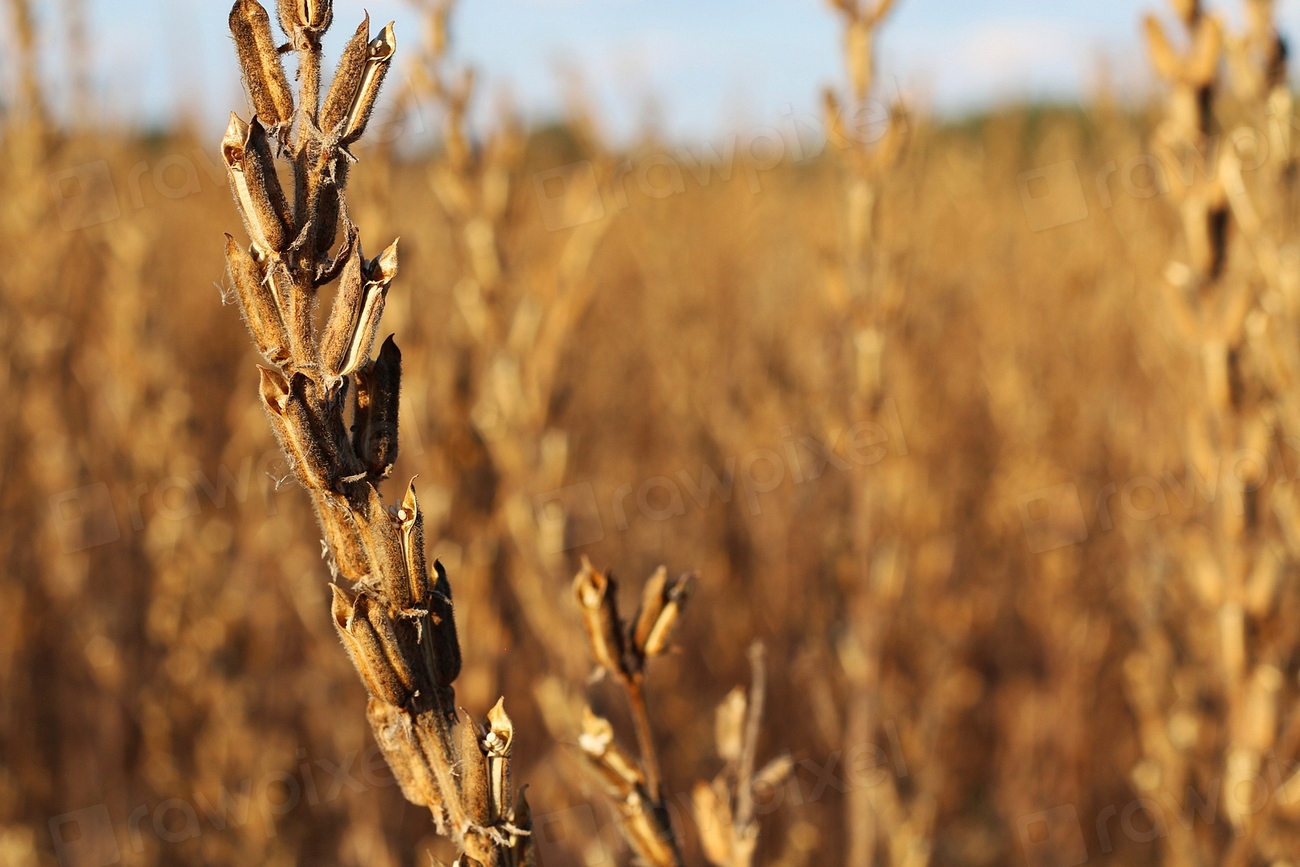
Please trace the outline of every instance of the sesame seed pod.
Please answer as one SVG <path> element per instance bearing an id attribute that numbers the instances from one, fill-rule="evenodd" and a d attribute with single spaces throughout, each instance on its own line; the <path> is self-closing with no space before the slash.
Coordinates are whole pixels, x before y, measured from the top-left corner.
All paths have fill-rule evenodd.
<path id="1" fill-rule="evenodd" d="M 489 789 L 487 759 L 480 743 L 477 724 L 471 719 L 467 718 L 460 730 L 461 785 L 462 805 L 469 819 L 477 825 L 484 826 L 489 823 Z"/>
<path id="2" fill-rule="evenodd" d="M 572 589 L 582 617 L 594 659 L 598 665 L 620 678 L 626 677 L 629 673 L 624 659 L 623 635 L 616 602 L 616 583 L 613 578 L 592 568 L 590 563 L 584 557 L 582 568 L 575 577 Z"/>
<path id="3" fill-rule="evenodd" d="M 423 515 L 420 511 L 413 479 L 410 483 L 399 512 L 402 545 L 406 561 L 408 578 L 410 582 L 412 596 L 417 606 L 421 606 L 428 597 L 431 591 L 425 552 L 424 521 Z"/>
<path id="4" fill-rule="evenodd" d="M 384 78 L 387 72 L 396 49 L 396 40 L 391 21 L 376 38 L 370 42 L 360 84 L 355 93 L 344 122 L 342 142 L 345 146 L 359 139 L 363 134 L 377 99 Z"/>
<path id="5" fill-rule="evenodd" d="M 514 732 L 512 722 L 504 709 L 504 699 L 500 697 L 488 714 L 488 731 L 483 740 L 483 747 L 486 755 L 490 796 L 490 818 L 493 822 L 510 819 L 513 805 L 509 803 L 510 787 L 510 757 Z"/>
<path id="6" fill-rule="evenodd" d="M 409 582 L 406 577 L 405 557 L 400 543 L 398 529 L 392 516 L 376 489 L 367 484 L 368 496 L 363 515 L 358 521 L 359 530 L 370 559 L 372 577 L 388 601 L 398 609 L 411 609 L 419 602 L 411 597 Z"/>
<path id="7" fill-rule="evenodd" d="M 233 113 L 222 143 L 222 152 L 232 187 L 252 243 L 262 258 L 283 250 L 290 237 L 291 210 L 274 169 L 274 160 L 264 128 L 256 116 L 247 125 Z"/>
<path id="8" fill-rule="evenodd" d="M 359 244 L 354 243 L 344 265 L 330 313 L 321 337 L 321 357 L 322 369 L 328 381 L 352 372 L 343 368 L 357 328 L 365 298 L 362 270 L 363 260 Z"/>
<path id="9" fill-rule="evenodd" d="M 353 430 L 353 450 L 372 478 L 378 479 L 387 478 L 398 455 L 398 429 L 401 371 L 401 354 L 391 336 L 382 345 L 378 359 L 357 370 L 355 377 L 357 386 Z"/>
<path id="10" fill-rule="evenodd" d="M 236 289 L 243 318 L 262 356 L 272 364 L 283 365 L 289 358 L 289 339 L 279 312 L 274 294 L 259 265 L 233 237 L 226 234 L 226 255 L 229 278 Z"/>
<path id="11" fill-rule="evenodd" d="M 411 743 L 408 733 L 411 719 L 398 708 L 381 700 L 371 698 L 367 708 L 367 718 L 374 732 L 376 742 L 398 782 L 404 797 L 413 804 L 430 807 L 438 829 L 442 834 L 442 801 L 435 782 L 417 748 Z"/>
<path id="12" fill-rule="evenodd" d="M 461 668 L 461 655 L 454 616 L 454 607 L 451 587 L 444 568 L 436 559 L 434 565 L 436 577 L 431 593 L 427 600 L 435 660 L 434 672 L 438 685 L 448 687 L 457 679 Z"/>
<path id="13" fill-rule="evenodd" d="M 373 616 L 378 607 L 370 604 L 369 598 L 364 593 L 349 603 L 342 591 L 332 584 L 333 592 L 332 612 L 337 630 L 367 688 L 374 697 L 400 707 L 410 698 L 410 671 L 405 671 L 405 679 L 394 665 L 385 643 L 388 636 L 376 629 Z M 381 617 L 378 622 L 386 623 Z"/>
<path id="14" fill-rule="evenodd" d="M 309 490 L 329 489 L 332 476 L 332 465 L 320 439 L 312 436 L 313 424 L 304 399 L 302 385 L 297 381 L 306 377 L 295 373 L 292 380 L 286 380 L 280 372 L 259 366 L 261 377 L 261 397 L 274 431 L 292 464 L 292 468 L 300 483 Z"/>
<path id="15" fill-rule="evenodd" d="M 336 70 L 323 106 L 321 118 L 321 129 L 326 135 L 332 132 L 347 119 L 353 102 L 364 78 L 366 64 L 370 54 L 369 13 L 345 47 Z"/>
<path id="16" fill-rule="evenodd" d="M 313 36 L 325 31 L 332 24 L 332 0 L 278 0 L 277 7 L 279 22 L 286 36 L 293 39 L 296 30 L 300 28 Z"/>
<path id="17" fill-rule="evenodd" d="M 294 113 L 293 97 L 279 53 L 272 37 L 268 12 L 255 0 L 236 0 L 229 16 L 229 25 L 234 41 L 246 88 L 256 115 L 274 127 L 291 121 Z"/>

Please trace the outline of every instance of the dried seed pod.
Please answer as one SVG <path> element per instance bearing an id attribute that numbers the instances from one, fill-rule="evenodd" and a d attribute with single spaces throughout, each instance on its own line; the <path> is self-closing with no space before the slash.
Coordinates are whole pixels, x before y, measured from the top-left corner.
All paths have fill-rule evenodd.
<path id="1" fill-rule="evenodd" d="M 461 728 L 460 733 L 461 785 L 462 805 L 470 820 L 480 826 L 486 826 L 490 821 L 489 807 L 490 799 L 488 767 L 488 760 L 482 748 L 477 724 L 468 716 Z"/>
<path id="2" fill-rule="evenodd" d="M 579 737 L 579 746 L 592 761 L 609 793 L 618 800 L 623 800 L 644 785 L 645 778 L 636 760 L 619 745 L 614 738 L 613 729 L 608 720 L 594 713 L 590 707 L 585 707 L 583 716 L 582 731 Z"/>
<path id="3" fill-rule="evenodd" d="M 328 29 L 332 22 L 332 0 L 278 0 L 277 7 L 279 22 L 286 36 L 293 40 L 296 30 L 301 29 L 314 37 Z"/>
<path id="4" fill-rule="evenodd" d="M 371 695 L 399 707 L 404 706 L 412 692 L 412 674 L 399 653 L 392 627 L 381 607 L 374 605 L 364 593 L 351 600 L 335 585 L 331 585 L 333 597 L 332 610 L 335 627 L 357 670 Z"/>
<path id="5" fill-rule="evenodd" d="M 286 74 L 279 53 L 272 37 L 268 12 L 255 0 L 236 0 L 229 16 L 229 25 L 234 41 L 246 88 L 256 115 L 265 123 L 275 126 L 291 122 L 294 112 L 294 102 Z"/>
<path id="6" fill-rule="evenodd" d="M 422 607 L 432 590 L 425 555 L 424 520 L 418 504 L 414 482 L 412 478 L 398 514 L 401 531 L 401 542 L 405 557 L 408 578 L 411 588 L 411 594 L 417 607 Z"/>
<path id="7" fill-rule="evenodd" d="M 282 365 L 289 360 L 289 340 L 270 283 L 266 279 L 262 269 L 240 244 L 226 234 L 226 255 L 229 279 L 236 289 L 243 318 L 261 355 L 272 364 Z"/>
<path id="8" fill-rule="evenodd" d="M 359 530 L 371 562 L 371 574 L 376 584 L 388 601 L 398 609 L 412 609 L 419 601 L 412 598 L 406 573 L 405 558 L 395 520 L 375 488 L 370 485 L 365 485 L 368 495 L 363 518 L 358 521 Z"/>
<path id="9" fill-rule="evenodd" d="M 344 369 L 356 332 L 365 299 L 365 286 L 362 275 L 363 259 L 359 243 L 353 243 L 350 248 L 341 273 L 338 287 L 329 316 L 321 337 L 321 360 L 323 372 L 331 379 L 351 373 L 357 365 L 348 370 Z"/>
<path id="10" fill-rule="evenodd" d="M 391 21 L 379 35 L 368 44 L 367 57 L 360 82 L 354 94 L 345 119 L 341 141 L 344 146 L 359 139 L 363 134 L 377 99 L 383 81 L 396 49 L 396 40 Z"/>
<path id="11" fill-rule="evenodd" d="M 727 867 L 733 863 L 732 842 L 733 818 L 728 797 L 725 792 L 718 792 L 712 784 L 697 780 L 692 791 L 692 806 L 700 836 L 700 842 L 707 860 L 717 867 Z"/>
<path id="12" fill-rule="evenodd" d="M 511 806 L 508 801 L 510 789 L 510 772 L 509 763 L 514 734 L 512 722 L 504 709 L 504 699 L 500 698 L 488 713 L 488 730 L 481 743 L 487 759 L 488 777 L 490 793 L 491 821 L 499 821 L 510 817 Z"/>
<path id="13" fill-rule="evenodd" d="M 291 212 L 274 167 L 274 160 L 264 128 L 256 117 L 246 124 L 233 113 L 222 143 L 222 153 L 232 188 L 251 241 L 260 259 L 283 250 L 290 237 Z"/>
<path id="14" fill-rule="evenodd" d="M 439 561 L 435 560 L 434 566 L 436 578 L 426 605 L 429 613 L 430 631 L 435 663 L 432 671 L 439 686 L 450 687 L 458 676 L 461 668 L 461 657 L 455 621 L 451 587 L 445 569 Z"/>
<path id="15" fill-rule="evenodd" d="M 400 709 L 379 699 L 372 698 L 368 703 L 367 716 L 378 744 L 401 789 L 403 796 L 413 804 L 430 807 L 437 827 L 442 832 L 442 800 L 436 784 L 410 736 L 411 719 Z"/>
<path id="16" fill-rule="evenodd" d="M 355 377 L 357 386 L 354 401 L 353 450 L 373 479 L 387 478 L 398 455 L 398 429 L 401 373 L 401 354 L 391 335 L 381 348 L 378 359 L 356 371 Z"/>
<path id="17" fill-rule="evenodd" d="M 745 691 L 742 687 L 735 687 L 718 706 L 715 713 L 715 740 L 718 756 L 728 762 L 736 762 L 740 760 L 743 748 L 746 713 L 748 702 Z"/>
<path id="18" fill-rule="evenodd" d="M 590 563 L 584 556 L 581 569 L 575 577 L 572 588 L 575 599 L 581 613 L 594 659 L 599 666 L 622 678 L 630 675 L 624 659 L 623 632 L 616 603 L 616 583 L 613 578 L 592 568 Z"/>
<path id="19" fill-rule="evenodd" d="M 368 262 L 363 259 L 358 242 L 340 278 L 340 286 L 326 329 L 322 353 L 327 372 L 334 376 L 349 375 L 368 361 L 384 308 L 388 290 L 397 271 L 396 241 L 381 256 Z"/>
<path id="20" fill-rule="evenodd" d="M 665 650 L 673 629 L 689 594 L 691 575 L 685 574 L 673 579 L 668 579 L 666 570 L 661 566 L 646 584 L 632 634 L 634 649 L 642 660 L 658 655 Z"/>
<path id="21" fill-rule="evenodd" d="M 296 373 L 288 380 L 278 371 L 259 366 L 261 377 L 260 393 L 271 424 L 301 484 L 309 490 L 329 489 L 332 483 L 334 462 L 327 450 L 329 441 L 318 428 L 309 410 L 306 398 L 306 390 L 311 384 L 302 373 Z"/>
<path id="22" fill-rule="evenodd" d="M 345 47 L 331 83 L 321 114 L 321 130 L 327 134 L 346 121 L 357 93 L 361 86 L 367 61 L 370 55 L 369 18 L 368 12 L 363 21 Z"/>

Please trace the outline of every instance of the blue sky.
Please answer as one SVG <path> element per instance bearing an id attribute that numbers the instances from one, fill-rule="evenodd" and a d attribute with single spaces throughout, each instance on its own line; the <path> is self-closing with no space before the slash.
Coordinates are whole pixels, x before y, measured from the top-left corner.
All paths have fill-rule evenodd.
<path id="1" fill-rule="evenodd" d="M 837 20 L 822 0 L 463 0 L 454 21 L 458 55 L 478 67 L 490 90 L 508 91 L 527 113 L 538 118 L 555 112 L 560 92 L 558 69 L 580 70 L 613 132 L 624 137 L 650 118 L 673 135 L 710 135 L 811 108 L 820 87 L 841 77 Z M 1104 57 L 1122 81 L 1146 81 L 1145 63 L 1136 36 L 1138 17 L 1158 0 L 900 0 L 881 41 L 881 72 L 887 82 L 942 112 L 958 112 L 1014 97 L 1078 97 L 1088 90 Z M 182 108 L 215 125 L 242 103 L 225 26 L 226 0 L 82 0 L 91 11 L 97 102 L 109 113 L 156 120 Z M 395 18 L 400 46 L 418 40 L 418 21 L 404 0 L 336 0 L 336 24 L 331 53 L 367 7 L 377 25 Z M 54 68 L 62 35 L 59 14 L 66 0 L 36 0 Z M 1280 0 L 1284 29 L 1300 35 L 1300 0 Z M 1231 20 L 1239 19 L 1238 2 L 1210 2 Z"/>

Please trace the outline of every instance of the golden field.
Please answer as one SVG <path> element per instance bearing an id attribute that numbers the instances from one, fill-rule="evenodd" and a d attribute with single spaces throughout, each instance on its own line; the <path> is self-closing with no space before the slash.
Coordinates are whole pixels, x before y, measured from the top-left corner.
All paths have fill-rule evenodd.
<path id="1" fill-rule="evenodd" d="M 401 453 L 380 494 L 393 504 L 416 476 L 430 553 L 449 573 L 463 658 L 455 703 L 479 721 L 502 695 L 514 727 L 512 779 L 527 788 L 534 856 L 545 867 L 630 863 L 617 811 L 589 766 L 584 704 L 606 717 L 630 751 L 635 725 L 612 677 L 596 678 L 571 584 L 584 559 L 614 574 L 625 613 L 657 566 L 696 576 L 668 648 L 646 666 L 645 693 L 662 772 L 662 799 L 685 864 L 804 865 L 1292 865 L 1300 855 L 1300 508 L 1300 258 L 1294 113 L 1266 2 L 1255 1 L 1240 35 L 1185 0 L 1162 18 L 1169 40 L 1146 27 L 1159 95 L 1136 107 L 1102 91 L 1081 107 L 1009 106 L 958 123 L 879 101 L 859 52 L 879 23 L 844 10 L 849 83 L 832 101 L 813 93 L 795 119 L 697 143 L 646 136 L 616 151 L 579 100 L 565 122 L 526 131 L 503 119 L 479 139 L 459 127 L 469 99 L 437 34 L 402 45 L 425 87 L 398 94 L 377 141 L 356 145 L 346 201 L 372 256 L 400 236 L 400 264 L 378 336 L 394 333 L 402 351 Z M 257 363 L 226 269 L 222 232 L 245 240 L 217 144 L 180 127 L 156 135 L 51 121 L 34 74 L 7 100 L 0 135 L 0 671 L 0 865 L 424 865 L 457 857 L 424 809 L 405 801 L 366 724 L 366 695 L 331 624 L 331 571 L 310 501 L 292 475 L 260 404 Z M 756 850 L 720 852 L 696 781 L 736 782 L 714 709 L 752 676 L 747 654 L 756 639 L 765 647 L 766 702 L 756 759 L 772 773 L 752 787 Z M 444 138 L 425 150 L 399 149 L 406 100 L 427 102 Z"/>

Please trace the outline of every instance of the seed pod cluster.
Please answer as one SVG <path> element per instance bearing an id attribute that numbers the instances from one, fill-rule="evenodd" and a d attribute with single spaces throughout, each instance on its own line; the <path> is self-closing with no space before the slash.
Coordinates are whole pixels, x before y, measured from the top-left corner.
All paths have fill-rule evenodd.
<path id="1" fill-rule="evenodd" d="M 583 620 L 593 658 L 601 669 L 625 680 L 638 676 L 649 658 L 663 653 L 689 593 L 692 577 L 689 573 L 670 579 L 665 568 L 660 567 L 645 584 L 639 609 L 635 617 L 625 624 L 620 616 L 617 603 L 617 587 L 613 577 L 597 570 L 584 558 L 581 569 L 575 577 L 572 590 Z"/>
<path id="2" fill-rule="evenodd" d="M 514 730 L 501 702 L 488 713 L 486 727 L 458 719 L 454 687 L 462 665 L 449 579 L 441 564 L 426 561 L 424 516 L 412 483 L 397 507 L 386 504 L 378 489 L 397 460 L 401 354 L 391 335 L 371 361 L 370 357 L 397 265 L 396 242 L 375 259 L 364 258 L 358 230 L 346 217 L 347 145 L 362 136 L 396 47 L 392 24 L 371 40 L 367 17 L 347 44 L 319 115 L 321 38 L 333 19 L 331 0 L 278 0 L 278 19 L 298 57 L 298 98 L 291 94 L 265 9 L 255 0 L 236 0 L 228 18 L 254 115 L 248 122 L 232 114 L 221 147 L 233 196 L 248 233 L 248 247 L 226 237 L 227 269 L 250 333 L 267 366 L 260 367 L 260 398 L 294 476 L 311 495 L 337 583 L 331 585 L 331 613 L 336 631 L 369 696 L 367 718 L 406 798 L 430 809 L 436 830 L 451 837 L 468 863 L 520 867 L 532 864 L 527 801 L 511 791 L 509 764 Z M 315 314 L 319 287 L 340 281 L 326 325 L 318 329 Z M 292 180 L 292 206 L 277 173 L 276 157 L 285 158 Z M 354 410 L 350 432 L 344 419 L 348 402 Z M 341 224 L 345 241 L 330 254 Z"/>

